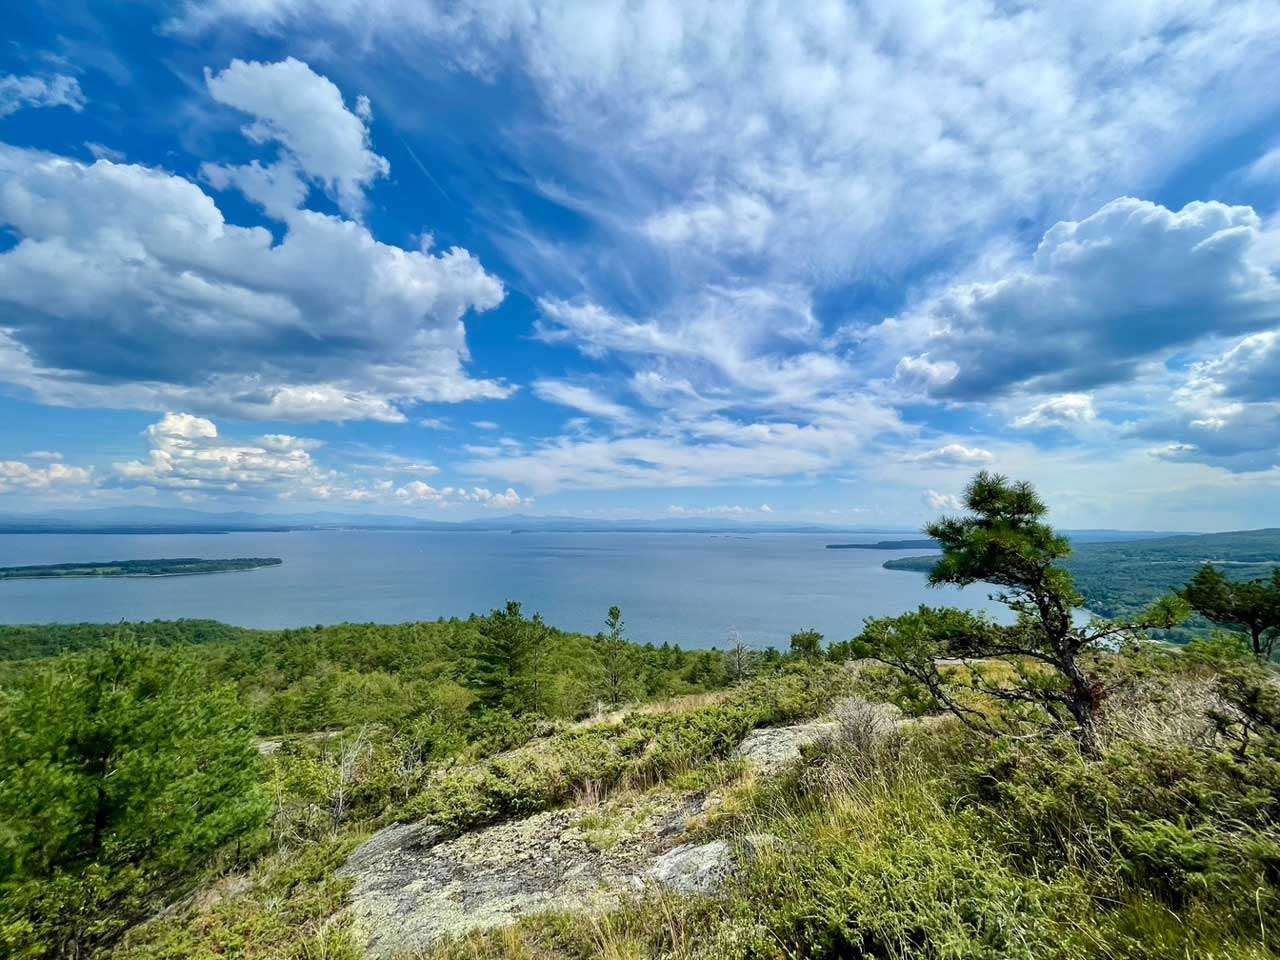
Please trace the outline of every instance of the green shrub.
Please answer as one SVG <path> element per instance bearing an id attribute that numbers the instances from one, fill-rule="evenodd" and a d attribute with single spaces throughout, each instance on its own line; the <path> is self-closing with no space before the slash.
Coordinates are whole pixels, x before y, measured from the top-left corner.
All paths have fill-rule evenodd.
<path id="1" fill-rule="evenodd" d="M 678 713 L 631 713 L 624 722 L 566 730 L 529 748 L 477 764 L 440 770 L 418 795 L 393 812 L 402 821 L 424 819 L 459 830 L 544 809 L 568 798 L 576 788 L 590 782 L 607 788 L 621 784 L 644 785 L 661 781 L 691 767 L 723 758 L 754 728 L 809 717 L 823 709 L 850 682 L 848 672 L 823 665 L 763 679 L 744 685 L 718 704 Z"/>
<path id="2" fill-rule="evenodd" d="M 361 960 L 363 954 L 351 937 L 347 921 L 339 915 L 352 882 L 332 876 L 362 837 L 353 833 L 342 838 L 313 844 L 268 858 L 246 879 L 248 890 L 219 899 L 193 922 L 192 916 L 181 914 L 156 920 L 131 932 L 111 955 L 119 960 L 222 960 L 230 956 L 246 960 Z"/>

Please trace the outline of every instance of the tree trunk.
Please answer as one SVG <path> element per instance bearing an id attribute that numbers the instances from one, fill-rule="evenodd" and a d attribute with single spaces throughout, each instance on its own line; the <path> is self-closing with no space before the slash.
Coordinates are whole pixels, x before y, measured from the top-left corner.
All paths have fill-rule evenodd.
<path id="1" fill-rule="evenodd" d="M 1075 737 L 1083 754 L 1093 760 L 1101 754 L 1098 726 L 1098 715 L 1102 698 L 1099 690 L 1081 670 L 1078 663 L 1072 658 L 1059 666 L 1071 684 L 1068 708 L 1076 724 Z"/>
<path id="2" fill-rule="evenodd" d="M 1255 625 L 1250 627 L 1252 647 L 1255 657 L 1262 659 L 1269 659 L 1263 645 L 1262 638 L 1264 628 Z"/>
<path id="3" fill-rule="evenodd" d="M 1101 754 L 1101 748 L 1096 711 L 1090 711 L 1088 715 L 1078 723 L 1077 732 L 1077 739 L 1081 752 L 1090 759 L 1097 759 Z"/>

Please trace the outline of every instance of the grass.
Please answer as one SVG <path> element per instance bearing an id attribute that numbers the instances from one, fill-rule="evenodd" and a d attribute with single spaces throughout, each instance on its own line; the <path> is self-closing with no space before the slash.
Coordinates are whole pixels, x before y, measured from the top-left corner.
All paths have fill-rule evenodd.
<path id="1" fill-rule="evenodd" d="M 503 931 L 479 933 L 418 956 L 419 960 L 586 960 L 597 956 L 642 960 L 723 960 L 868 957 L 901 960 L 1263 960 L 1279 956 L 1273 929 L 1280 867 L 1275 820 L 1261 809 L 1262 773 L 1234 794 L 1224 778 L 1222 744 L 1206 741 L 1204 675 L 1193 668 L 1145 678 L 1117 708 L 1104 757 L 1088 761 L 1065 741 L 981 742 L 952 723 L 922 727 L 903 737 L 881 726 L 872 712 L 848 714 L 833 742 L 812 750 L 807 764 L 783 778 L 735 780 L 709 829 L 733 842 L 745 865 L 729 886 L 714 898 L 640 894 L 604 916 L 533 917 Z"/>
<path id="2" fill-rule="evenodd" d="M 347 922 L 341 914 L 351 882 L 334 879 L 333 872 L 366 835 L 355 830 L 329 841 L 280 852 L 259 862 L 247 878 L 247 890 L 192 910 L 158 918 L 132 931 L 111 955 L 132 960 L 221 960 L 228 957 L 294 960 L 359 960 L 364 954 L 351 937 Z"/>

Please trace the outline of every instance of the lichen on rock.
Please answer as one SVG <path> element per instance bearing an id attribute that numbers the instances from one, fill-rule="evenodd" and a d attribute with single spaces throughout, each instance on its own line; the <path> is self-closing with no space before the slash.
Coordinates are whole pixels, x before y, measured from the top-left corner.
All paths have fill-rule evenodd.
<path id="1" fill-rule="evenodd" d="M 596 808 L 582 807 L 549 811 L 442 840 L 440 828 L 425 823 L 387 827 L 351 856 L 341 873 L 354 878 L 351 910 L 357 931 L 363 932 L 370 957 L 387 957 L 404 950 L 421 949 L 474 930 L 504 926 L 535 912 L 607 909 L 624 893 L 642 885 L 649 866 L 679 835 L 696 808 L 696 796 L 666 796 L 661 803 L 648 796 L 616 805 L 608 813 L 609 822 L 626 823 L 629 827 L 606 844 L 600 843 L 588 819 L 602 817 Z"/>

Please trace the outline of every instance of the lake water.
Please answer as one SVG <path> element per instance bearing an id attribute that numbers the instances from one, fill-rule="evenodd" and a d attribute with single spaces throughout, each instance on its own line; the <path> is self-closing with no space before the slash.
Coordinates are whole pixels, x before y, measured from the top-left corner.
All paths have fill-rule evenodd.
<path id="1" fill-rule="evenodd" d="M 696 647 L 722 645 L 733 629 L 753 646 L 784 645 L 791 632 L 811 626 L 833 641 L 855 636 L 864 617 L 900 613 L 924 603 L 1003 611 L 987 599 L 988 588 L 929 588 L 920 574 L 883 570 L 883 560 L 921 551 L 826 550 L 826 542 L 875 542 L 885 535 L 409 532 L 309 531 L 206 535 L 0 535 L 0 565 L 184 557 L 281 557 L 283 565 L 245 572 L 170 578 L 0 582 L 0 622 L 15 623 L 211 618 L 242 626 L 280 627 L 353 621 L 399 622 L 484 612 L 514 598 L 561 628 L 594 632 L 601 629 L 609 605 L 621 606 L 631 639 Z"/>

